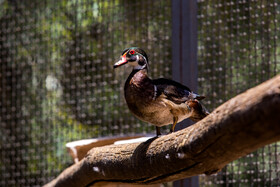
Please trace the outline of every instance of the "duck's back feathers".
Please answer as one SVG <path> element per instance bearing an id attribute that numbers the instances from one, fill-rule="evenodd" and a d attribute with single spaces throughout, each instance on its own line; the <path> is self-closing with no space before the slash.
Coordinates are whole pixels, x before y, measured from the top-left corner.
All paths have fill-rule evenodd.
<path id="1" fill-rule="evenodd" d="M 195 99 L 200 100 L 206 98 L 204 97 L 192 92 L 189 88 L 175 81 L 169 79 L 159 78 L 161 79 L 156 79 L 152 80 L 153 84 L 157 87 L 157 96 L 159 96 L 162 94 L 164 94 L 168 100 L 169 100 L 177 104 L 180 104 L 185 102 L 191 99 Z"/>

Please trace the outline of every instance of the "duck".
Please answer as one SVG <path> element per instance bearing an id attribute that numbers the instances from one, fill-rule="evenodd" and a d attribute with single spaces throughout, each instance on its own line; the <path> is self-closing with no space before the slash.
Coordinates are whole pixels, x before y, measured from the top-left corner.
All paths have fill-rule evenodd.
<path id="1" fill-rule="evenodd" d="M 114 69 L 125 65 L 127 65 L 133 68 L 127 79 L 124 86 L 124 96 L 128 107 L 132 114 L 142 121 L 152 124 L 156 127 L 156 135 L 161 136 L 160 127 L 171 124 L 170 133 L 174 132 L 176 124 L 188 118 L 195 122 L 200 120 L 210 114 L 205 107 L 201 104 L 200 100 L 204 99 L 205 97 L 192 91 L 187 87 L 173 80 L 164 78 L 152 79 L 148 77 L 149 65 L 148 56 L 144 50 L 138 47 L 131 47 L 126 49 L 122 52 L 119 60 L 113 65 Z"/>

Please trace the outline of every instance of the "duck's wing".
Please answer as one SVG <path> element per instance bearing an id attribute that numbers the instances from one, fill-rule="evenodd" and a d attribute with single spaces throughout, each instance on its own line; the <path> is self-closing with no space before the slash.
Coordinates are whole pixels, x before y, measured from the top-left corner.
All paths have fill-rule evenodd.
<path id="1" fill-rule="evenodd" d="M 187 87 L 175 81 L 169 79 L 159 78 L 161 79 L 156 79 L 152 80 L 153 84 L 155 85 L 157 89 L 157 94 L 156 92 L 157 97 L 163 94 L 165 95 L 167 99 L 177 104 L 180 104 L 192 99 L 195 99 L 200 100 L 206 98 L 203 96 L 201 96 L 193 92 Z"/>

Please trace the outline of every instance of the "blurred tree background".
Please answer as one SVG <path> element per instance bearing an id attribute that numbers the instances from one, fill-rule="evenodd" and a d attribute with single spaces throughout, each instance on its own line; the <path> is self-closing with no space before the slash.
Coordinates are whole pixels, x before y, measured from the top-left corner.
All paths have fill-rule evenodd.
<path id="1" fill-rule="evenodd" d="M 172 78 L 172 29 L 172 1 L 158 0 L 153 1 L 143 0 L 63 0 L 59 1 L 49 0 L 0 0 L 0 90 L 1 94 L 0 105 L 0 155 L 0 186 L 40 186 L 55 177 L 72 162 L 65 149 L 65 143 L 74 140 L 98 137 L 154 132 L 154 127 L 138 120 L 129 113 L 123 97 L 123 85 L 131 69 L 120 68 L 114 71 L 112 67 L 124 48 L 131 46 L 141 46 L 148 54 L 150 61 L 150 76 Z M 280 73 L 280 7 L 277 0 L 268 1 L 198 0 L 198 73 L 199 93 L 206 95 L 205 104 L 210 111 L 237 94 Z M 227 186 L 238 185 L 265 186 L 280 185 L 279 167 L 280 144 L 273 144 L 230 164 L 220 174 L 209 177 L 200 176 L 201 186 Z"/>
<path id="2" fill-rule="evenodd" d="M 95 0 L 65 0 L 61 1 L 45 0 L 28 0 L 24 1 L 16 0 L 0 1 L 0 45 L 1 79 L 0 83 L 1 95 L 1 154 L 0 171 L 1 186 L 20 184 L 28 186 L 42 185 L 57 175 L 72 162 L 65 149 L 65 143 L 74 140 L 89 138 L 150 132 L 154 127 L 139 121 L 130 114 L 123 99 L 123 88 L 124 82 L 130 70 L 121 69 L 113 72 L 113 65 L 124 49 L 130 46 L 139 46 L 145 48 L 151 60 L 151 75 L 157 77 L 162 76 L 171 78 L 171 51 L 170 40 L 171 32 L 170 28 L 171 22 L 171 1 L 161 1 L 151 2 L 146 0 L 142 1 L 114 0 L 103 1 Z"/>

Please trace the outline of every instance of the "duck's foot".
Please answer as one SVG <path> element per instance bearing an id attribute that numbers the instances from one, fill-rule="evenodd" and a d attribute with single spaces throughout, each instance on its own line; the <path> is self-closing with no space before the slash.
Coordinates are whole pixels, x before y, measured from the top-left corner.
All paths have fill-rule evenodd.
<path id="1" fill-rule="evenodd" d="M 170 133 L 173 133 L 175 129 L 176 123 L 177 125 L 178 118 L 179 117 L 175 116 L 173 118 L 173 123 L 170 129 Z"/>

